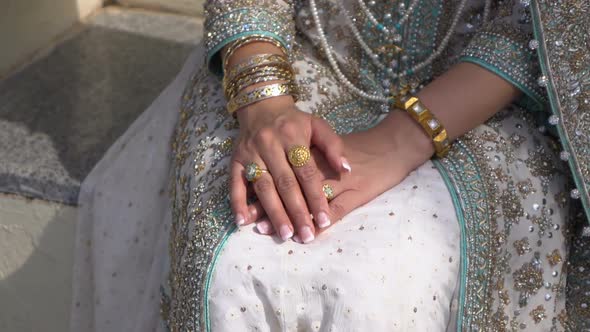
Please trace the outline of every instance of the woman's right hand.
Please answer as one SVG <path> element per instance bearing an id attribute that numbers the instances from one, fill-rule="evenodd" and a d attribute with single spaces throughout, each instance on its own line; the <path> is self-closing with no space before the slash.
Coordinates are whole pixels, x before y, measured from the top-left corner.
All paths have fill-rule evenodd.
<path id="1" fill-rule="evenodd" d="M 314 240 L 315 229 L 310 213 L 319 229 L 327 227 L 331 224 L 328 203 L 322 190 L 321 176 L 312 157 L 303 167 L 292 167 L 287 158 L 287 152 L 295 146 L 316 147 L 321 151 L 332 168 L 338 172 L 350 171 L 350 166 L 342 154 L 342 143 L 340 138 L 324 120 L 313 116 L 298 109 L 291 96 L 281 96 L 260 101 L 237 111 L 237 115 L 240 126 L 240 134 L 236 143 L 231 163 L 231 175 L 230 194 L 232 210 L 235 216 L 235 222 L 241 226 L 258 220 L 256 209 L 249 209 L 247 203 L 248 183 L 245 177 L 245 167 L 251 162 L 258 164 L 260 168 L 268 170 L 256 181 L 252 183 L 252 187 L 272 226 L 284 241 L 288 239 L 296 232 L 305 243 Z M 270 234 L 274 229 L 257 229 L 262 233 Z"/>

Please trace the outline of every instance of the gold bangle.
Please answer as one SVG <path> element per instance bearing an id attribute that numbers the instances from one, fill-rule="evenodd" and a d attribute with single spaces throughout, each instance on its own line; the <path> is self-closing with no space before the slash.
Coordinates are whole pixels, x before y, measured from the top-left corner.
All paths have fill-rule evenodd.
<path id="1" fill-rule="evenodd" d="M 277 83 L 271 84 L 240 94 L 228 102 L 227 107 L 228 112 L 232 114 L 239 109 L 259 101 L 270 98 L 287 95 L 292 95 L 297 101 L 298 91 L 297 86 L 291 82 L 289 83 Z"/>
<path id="2" fill-rule="evenodd" d="M 396 106 L 406 111 L 414 120 L 418 122 L 421 126 L 431 138 L 435 148 L 435 152 L 438 158 L 444 158 L 448 153 L 451 147 L 447 132 L 442 124 L 427 107 L 424 106 L 417 96 L 410 96 L 401 99 L 396 102 Z"/>
<path id="3" fill-rule="evenodd" d="M 286 81 L 294 81 L 295 77 L 293 73 L 290 69 L 277 67 L 264 67 L 260 68 L 254 68 L 240 75 L 230 82 L 224 82 L 224 90 L 227 100 L 234 98 L 238 92 L 251 85 L 254 84 L 265 81 L 270 81 L 270 77 L 275 77 L 279 80 Z"/>
<path id="4" fill-rule="evenodd" d="M 233 66 L 228 70 L 224 76 L 229 82 L 242 72 L 250 69 L 256 67 L 267 65 L 277 65 L 284 64 L 290 66 L 288 59 L 284 55 L 276 54 L 259 54 L 247 58 L 243 61 Z"/>
<path id="5" fill-rule="evenodd" d="M 283 64 L 275 64 L 271 65 L 264 65 L 252 67 L 242 71 L 231 77 L 223 78 L 223 84 L 224 90 L 226 90 L 239 81 L 244 80 L 244 78 L 254 75 L 261 75 L 282 73 L 291 74 L 294 78 L 293 70 L 289 65 Z"/>
<path id="6" fill-rule="evenodd" d="M 293 82 L 294 80 L 292 75 L 288 73 L 276 73 L 278 74 L 273 74 L 255 75 L 244 77 L 244 79 L 236 83 L 236 84 L 226 91 L 226 96 L 228 100 L 230 100 L 243 90 L 252 85 L 260 83 L 274 81 L 289 82 Z"/>
<path id="7" fill-rule="evenodd" d="M 277 40 L 271 37 L 266 36 L 262 35 L 249 35 L 240 38 L 230 44 L 226 50 L 224 54 L 223 70 L 225 71 L 228 67 L 229 60 L 235 52 L 239 48 L 253 42 L 266 42 L 272 44 L 280 49 L 284 54 L 288 56 L 288 53 L 285 47 Z"/>

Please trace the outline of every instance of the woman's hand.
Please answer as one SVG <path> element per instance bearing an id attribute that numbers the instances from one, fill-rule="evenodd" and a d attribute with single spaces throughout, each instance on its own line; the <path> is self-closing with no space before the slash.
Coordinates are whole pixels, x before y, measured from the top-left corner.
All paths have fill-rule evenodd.
<path id="1" fill-rule="evenodd" d="M 240 133 L 231 162 L 231 205 L 237 225 L 245 225 L 258 219 L 258 209 L 249 209 L 247 203 L 248 185 L 244 173 L 246 165 L 253 162 L 266 171 L 253 184 L 253 189 L 258 199 L 259 205 L 264 210 L 268 220 L 266 229 L 260 228 L 261 232 L 268 233 L 276 231 L 284 241 L 292 236 L 296 231 L 305 242 L 312 241 L 316 232 L 310 213 L 312 214 L 317 226 L 321 228 L 331 225 L 330 209 L 322 191 L 321 175 L 313 158 L 304 166 L 295 168 L 290 165 L 287 156 L 287 151 L 297 145 L 308 147 L 314 146 L 321 151 L 330 167 L 338 172 L 351 170 L 349 164 L 342 156 L 342 143 L 340 138 L 324 120 L 315 117 L 298 109 L 291 96 L 282 96 L 261 101 L 237 111 L 238 120 L 240 124 Z"/>
<path id="2" fill-rule="evenodd" d="M 320 170 L 322 183 L 328 184 L 334 189 L 335 197 L 329 202 L 329 213 L 332 220 L 339 220 L 354 209 L 370 201 L 377 196 L 401 182 L 410 172 L 428 160 L 434 151 L 432 143 L 430 139 L 419 125 L 405 113 L 396 110 L 377 126 L 369 130 L 343 136 L 344 151 L 354 171 L 350 173 L 341 175 L 331 170 L 326 160 L 319 151 L 313 151 L 313 157 Z M 263 206 L 255 202 L 250 208 L 261 216 L 265 213 Z M 263 230 L 269 228 L 269 222 L 265 217 L 260 219 L 257 228 Z M 301 234 L 297 234 L 295 240 L 302 243 Z"/>

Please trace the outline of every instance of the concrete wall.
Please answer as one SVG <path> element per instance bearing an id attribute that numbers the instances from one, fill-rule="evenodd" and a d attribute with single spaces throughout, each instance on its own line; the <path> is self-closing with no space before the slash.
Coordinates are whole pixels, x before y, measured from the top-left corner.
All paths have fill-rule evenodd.
<path id="1" fill-rule="evenodd" d="M 0 12 L 0 79 L 14 69 L 32 59 L 39 50 L 44 49 L 82 18 L 101 6 L 103 0 L 3 0 L 1 5 Z"/>
<path id="2" fill-rule="evenodd" d="M 116 0 L 117 3 L 126 6 L 146 8 L 158 10 L 163 10 L 187 15 L 194 16 L 198 16 L 202 15 L 203 9 L 203 4 L 206 0 Z"/>

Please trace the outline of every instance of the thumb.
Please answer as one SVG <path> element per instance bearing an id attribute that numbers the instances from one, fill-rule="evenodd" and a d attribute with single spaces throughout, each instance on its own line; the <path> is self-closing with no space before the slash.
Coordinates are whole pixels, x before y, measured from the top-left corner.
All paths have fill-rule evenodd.
<path id="1" fill-rule="evenodd" d="M 312 116 L 311 125 L 312 130 L 311 143 L 324 153 L 326 159 L 331 167 L 338 172 L 350 172 L 351 169 L 350 165 L 343 155 L 343 142 L 341 137 L 337 134 L 334 131 L 326 121 L 320 118 Z"/>

